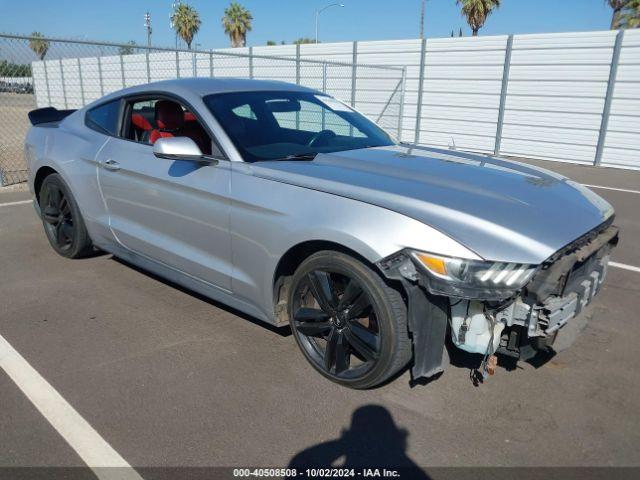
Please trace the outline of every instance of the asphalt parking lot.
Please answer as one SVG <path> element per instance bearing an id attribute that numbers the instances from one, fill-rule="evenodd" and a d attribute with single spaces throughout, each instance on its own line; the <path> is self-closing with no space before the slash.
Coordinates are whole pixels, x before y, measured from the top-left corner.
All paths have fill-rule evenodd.
<path id="1" fill-rule="evenodd" d="M 502 368 L 480 387 L 473 387 L 465 365 L 453 365 L 436 381 L 411 388 L 407 372 L 386 386 L 371 391 L 353 391 L 331 384 L 306 364 L 289 332 L 272 328 L 131 267 L 107 255 L 76 261 L 62 259 L 50 248 L 31 204 L 19 202 L 29 198 L 28 192 L 12 190 L 0 194 L 0 335 L 31 365 L 120 457 L 133 467 L 197 466 L 286 467 L 295 458 L 311 458 L 321 463 L 434 467 L 441 466 L 640 466 L 640 321 L 640 271 L 612 267 L 604 289 L 588 312 L 590 323 L 574 346 L 542 365 L 521 364 L 515 369 Z M 0 466 L 85 466 L 80 456 L 2 369 L 0 369 Z M 640 267 L 640 172 L 593 168 L 535 161 L 585 184 L 603 186 L 594 190 L 615 205 L 622 241 L 612 258 L 618 264 Z"/>

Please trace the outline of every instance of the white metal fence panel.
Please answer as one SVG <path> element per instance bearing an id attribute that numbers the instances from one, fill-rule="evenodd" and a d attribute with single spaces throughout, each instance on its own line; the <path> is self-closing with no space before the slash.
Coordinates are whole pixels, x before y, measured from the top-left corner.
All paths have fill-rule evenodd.
<path id="1" fill-rule="evenodd" d="M 513 41 L 501 145 L 502 154 L 594 164 L 614 45 L 617 32 L 601 32 L 569 33 L 537 35 L 515 35 Z"/>
<path id="2" fill-rule="evenodd" d="M 508 37 L 451 38 L 427 40 L 423 76 L 420 82 L 421 40 L 357 42 L 356 62 L 406 67 L 405 99 L 402 123 L 402 140 L 436 146 L 457 148 L 510 155 L 591 164 L 596 162 L 617 31 L 521 35 L 513 36 L 511 53 L 507 52 Z M 640 131 L 640 30 L 627 30 L 622 43 L 607 131 L 602 149 L 601 165 L 640 169 Z M 353 45 L 341 43 L 304 46 L 303 51 L 328 60 L 347 60 Z M 499 126 L 501 93 L 504 102 L 503 123 Z M 418 120 L 418 99 L 421 95 L 422 99 Z M 506 57 L 510 64 L 505 72 Z"/>
<path id="3" fill-rule="evenodd" d="M 426 43 L 426 51 L 420 129 L 418 136 L 418 143 L 483 152 L 494 152 L 501 88 L 507 40 L 508 36 L 493 36 L 495 37 L 430 39 Z"/>
<path id="4" fill-rule="evenodd" d="M 624 32 L 615 82 L 602 157 L 601 165 L 628 168 L 640 168 L 640 30 L 628 30 Z"/>
<path id="5" fill-rule="evenodd" d="M 76 108 L 117 89 L 156 80 L 194 76 L 237 77 L 280 80 L 316 88 L 349 103 L 406 142 L 498 154 L 626 168 L 640 169 L 640 30 L 525 35 L 357 42 L 267 46 L 199 52 L 152 49 L 134 46 L 53 40 L 45 61 L 37 61 L 26 38 L 0 34 L 0 60 L 16 68 L 14 75 L 1 73 L 0 94 L 10 110 L 15 102 L 23 109 L 26 99 L 41 107 Z M 19 146 L 13 134 L 0 142 L 0 168 Z M 24 79 L 24 68 L 31 69 L 32 77 Z"/>
<path id="6" fill-rule="evenodd" d="M 414 142 L 419 81 L 421 42 L 418 38 L 410 40 L 380 41 L 358 42 L 356 53 L 356 64 L 368 64 L 383 65 L 406 68 L 406 76 L 404 84 L 404 103 L 402 117 L 402 128 L 400 139 L 407 142 Z M 363 112 L 363 96 L 360 92 L 361 85 L 359 83 L 356 90 L 356 107 Z M 371 90 L 375 89 L 376 79 L 371 79 L 365 87 Z M 369 97 L 375 103 L 375 98 Z"/>
<path id="7" fill-rule="evenodd" d="M 332 61 L 348 61 L 350 55 L 355 64 L 406 66 L 406 72 L 401 139 L 422 144 L 553 160 L 592 164 L 596 162 L 605 105 L 617 31 L 524 35 L 512 36 L 511 52 L 507 52 L 509 41 L 507 36 L 468 38 L 429 39 L 426 43 L 421 79 L 422 40 L 377 41 L 349 43 L 302 45 L 301 58 L 320 58 Z M 602 147 L 602 165 L 640 168 L 637 151 L 640 147 L 640 92 L 639 31 L 627 31 L 621 50 L 615 93 L 612 100 L 606 141 Z M 359 82 L 356 89 L 356 107 L 370 115 L 375 112 L 375 91 L 377 78 L 367 83 Z M 292 47 L 279 52 L 294 56 L 296 50 Z M 260 47 L 261 51 L 275 51 L 283 47 Z M 342 98 L 348 92 L 337 89 L 333 94 Z"/>

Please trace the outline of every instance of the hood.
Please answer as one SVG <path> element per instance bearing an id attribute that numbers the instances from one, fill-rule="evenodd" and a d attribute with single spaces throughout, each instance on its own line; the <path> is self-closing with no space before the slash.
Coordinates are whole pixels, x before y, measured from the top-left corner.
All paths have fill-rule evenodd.
<path id="1" fill-rule="evenodd" d="M 584 186 L 552 172 L 525 164 L 461 152 L 398 145 L 324 154 L 320 154 L 312 161 L 272 161 L 252 164 L 254 175 L 351 198 L 392 210 L 420 221 L 444 233 L 487 260 L 521 263 L 539 264 L 558 250 L 600 224 L 613 214 L 612 206 Z"/>

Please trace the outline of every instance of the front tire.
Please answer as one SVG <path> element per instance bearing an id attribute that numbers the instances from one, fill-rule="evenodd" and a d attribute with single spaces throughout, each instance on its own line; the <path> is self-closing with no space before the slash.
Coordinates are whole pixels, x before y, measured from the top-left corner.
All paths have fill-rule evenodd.
<path id="1" fill-rule="evenodd" d="M 42 221 L 47 238 L 55 251 L 62 256 L 69 258 L 80 258 L 88 255 L 93 252 L 93 247 L 76 201 L 69 188 L 59 174 L 51 174 L 43 180 L 39 194 L 39 201 Z"/>
<path id="2" fill-rule="evenodd" d="M 288 304 L 290 323 L 297 343 L 305 357 L 314 368 L 327 378 L 339 384 L 358 389 L 372 388 L 386 381 L 406 365 L 411 357 L 411 343 L 408 336 L 406 306 L 399 292 L 387 285 L 379 275 L 365 264 L 348 255 L 333 251 L 322 251 L 308 257 L 294 273 Z"/>

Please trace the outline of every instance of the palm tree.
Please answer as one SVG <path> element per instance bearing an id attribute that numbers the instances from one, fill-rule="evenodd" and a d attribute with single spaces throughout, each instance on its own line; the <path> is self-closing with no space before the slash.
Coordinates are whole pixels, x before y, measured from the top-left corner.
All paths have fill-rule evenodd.
<path id="1" fill-rule="evenodd" d="M 605 0 L 613 10 L 611 22 L 610 27 L 611 30 L 616 30 L 621 27 L 622 19 L 622 12 L 629 0 Z"/>
<path id="2" fill-rule="evenodd" d="M 477 36 L 480 28 L 482 28 L 486 20 L 493 10 L 494 9 L 500 7 L 500 0 L 457 0 L 457 4 L 462 6 L 462 14 L 466 17 L 467 21 L 473 32 L 473 36 Z"/>
<path id="3" fill-rule="evenodd" d="M 624 8 L 621 23 L 625 28 L 640 28 L 640 0 L 628 0 Z"/>
<path id="4" fill-rule="evenodd" d="M 225 33 L 230 37 L 232 47 L 244 47 L 246 44 L 246 38 L 247 32 L 252 30 L 251 22 L 253 18 L 250 12 L 241 5 L 234 1 L 225 10 L 222 18 L 222 22 Z"/>
<path id="5" fill-rule="evenodd" d="M 610 28 L 612 30 L 617 30 L 623 28 L 636 28 L 640 26 L 640 0 L 604 0 L 613 10 Z"/>
<path id="6" fill-rule="evenodd" d="M 50 45 L 49 41 L 45 40 L 43 35 L 39 32 L 36 31 L 31 33 L 31 38 L 29 41 L 29 46 L 39 58 L 40 60 L 44 60 L 44 58 L 48 50 Z"/>
<path id="7" fill-rule="evenodd" d="M 186 43 L 189 49 L 191 49 L 191 44 L 195 35 L 198 31 L 201 25 L 201 21 L 198 13 L 194 8 L 189 5 L 184 3 L 179 3 L 175 9 L 171 18 L 173 26 L 177 33 Z"/>
<path id="8" fill-rule="evenodd" d="M 623 11 L 626 7 L 630 0 L 605 0 L 612 9 L 613 10 L 611 22 L 610 27 L 611 30 L 616 30 L 622 27 L 623 21 Z"/>

